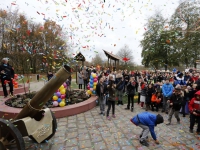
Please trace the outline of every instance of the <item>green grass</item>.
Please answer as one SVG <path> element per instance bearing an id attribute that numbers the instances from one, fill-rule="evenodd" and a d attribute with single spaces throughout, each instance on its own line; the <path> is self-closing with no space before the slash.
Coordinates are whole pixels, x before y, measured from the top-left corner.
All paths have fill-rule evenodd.
<path id="1" fill-rule="evenodd" d="M 78 84 L 77 86 L 76 81 L 72 81 L 71 84 L 71 88 L 74 89 L 78 89 Z"/>

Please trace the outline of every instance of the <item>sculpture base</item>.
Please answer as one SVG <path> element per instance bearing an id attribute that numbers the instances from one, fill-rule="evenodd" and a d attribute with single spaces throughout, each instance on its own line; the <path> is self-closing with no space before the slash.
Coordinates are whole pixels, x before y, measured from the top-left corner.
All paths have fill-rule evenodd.
<path id="1" fill-rule="evenodd" d="M 50 108 L 53 112 L 56 118 L 62 118 L 64 117 L 76 115 L 87 111 L 95 107 L 96 106 L 96 102 L 97 98 L 96 96 L 91 96 L 89 99 L 79 103 L 62 107 L 61 107 Z M 6 99 L 0 101 L 0 118 L 8 119 L 12 119 L 16 117 L 22 109 L 18 108 L 8 107 L 10 106 L 5 105 L 5 100 L 8 100 Z"/>

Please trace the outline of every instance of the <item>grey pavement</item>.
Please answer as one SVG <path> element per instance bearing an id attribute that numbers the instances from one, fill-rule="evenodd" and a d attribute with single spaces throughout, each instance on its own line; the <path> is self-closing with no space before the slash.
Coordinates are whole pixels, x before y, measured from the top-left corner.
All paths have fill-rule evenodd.
<path id="1" fill-rule="evenodd" d="M 99 107 L 96 107 L 89 111 L 73 116 L 57 119 L 58 125 L 57 131 L 54 137 L 45 143 L 43 144 L 37 144 L 32 142 L 29 138 L 25 138 L 26 148 L 32 150 L 148 150 L 146 149 L 155 150 L 196 150 L 200 148 L 200 137 L 194 133 L 189 133 L 189 115 L 184 118 L 181 115 L 181 125 L 177 124 L 174 116 L 172 120 L 172 125 L 168 126 L 164 124 L 159 125 L 154 129 L 161 144 L 156 145 L 150 135 L 149 136 L 150 142 L 149 140 L 150 145 L 148 148 L 143 146 L 139 143 L 139 137 L 141 129 L 130 122 L 130 118 L 132 118 L 137 113 L 145 111 L 138 106 L 140 105 L 136 105 L 134 111 L 135 112 L 124 110 L 124 106 L 116 106 L 116 118 L 112 118 L 112 120 L 108 121 L 105 116 L 99 115 Z M 161 113 L 159 113 L 164 116 L 166 124 L 168 115 Z"/>
<path id="2" fill-rule="evenodd" d="M 176 123 L 176 120 L 173 115 L 172 121 L 172 125 L 166 126 L 168 115 L 158 112 L 163 115 L 165 120 L 165 123 L 157 126 L 155 129 L 160 144 L 156 145 L 149 134 L 150 144 L 149 148 L 142 146 L 139 142 L 139 137 L 141 129 L 130 122 L 130 118 L 131 118 L 138 113 L 144 111 L 144 109 L 141 109 L 139 105 L 135 104 L 134 112 L 124 110 L 125 105 L 123 106 L 116 106 L 116 118 L 112 118 L 112 120 L 108 121 L 105 116 L 99 115 L 99 108 L 98 106 L 89 111 L 73 116 L 57 119 L 58 127 L 55 136 L 45 143 L 40 144 L 34 143 L 30 138 L 24 138 L 27 150 L 149 150 L 147 149 L 154 150 L 195 150 L 200 149 L 200 137 L 194 133 L 189 133 L 189 114 L 184 119 L 180 113 L 181 122 L 180 125 Z M 45 84 L 44 80 L 39 82 L 31 82 L 30 87 L 30 91 L 39 91 Z M 194 129 L 196 130 L 196 124 Z"/>

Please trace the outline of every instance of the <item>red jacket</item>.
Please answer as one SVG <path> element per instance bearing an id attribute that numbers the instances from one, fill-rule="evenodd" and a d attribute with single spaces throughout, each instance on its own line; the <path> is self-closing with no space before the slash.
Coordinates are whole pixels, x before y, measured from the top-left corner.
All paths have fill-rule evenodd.
<path id="1" fill-rule="evenodd" d="M 189 104 L 189 110 L 191 113 L 196 110 L 200 111 L 200 100 L 197 100 L 194 96 L 194 99 L 193 97 Z M 200 90 L 196 92 L 195 95 L 200 95 Z M 200 116 L 200 113 L 198 113 L 198 116 Z"/>

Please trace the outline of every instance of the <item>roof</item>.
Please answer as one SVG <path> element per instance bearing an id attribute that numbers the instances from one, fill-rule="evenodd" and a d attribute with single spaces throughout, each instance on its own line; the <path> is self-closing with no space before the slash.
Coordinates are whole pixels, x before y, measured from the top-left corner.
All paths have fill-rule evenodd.
<path id="1" fill-rule="evenodd" d="M 103 50 L 105 54 L 107 57 L 111 57 L 111 59 L 116 60 L 120 60 L 123 59 L 113 54 L 108 52 L 109 51 Z"/>
<path id="2" fill-rule="evenodd" d="M 74 60 L 79 61 L 85 61 L 85 57 L 83 56 L 81 52 L 79 52 L 74 58 Z"/>

